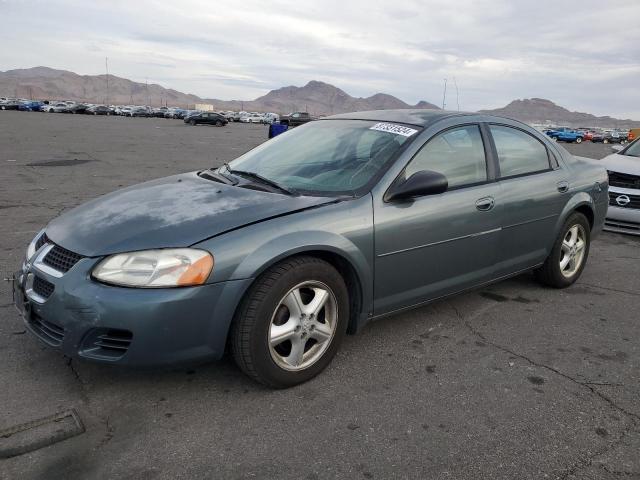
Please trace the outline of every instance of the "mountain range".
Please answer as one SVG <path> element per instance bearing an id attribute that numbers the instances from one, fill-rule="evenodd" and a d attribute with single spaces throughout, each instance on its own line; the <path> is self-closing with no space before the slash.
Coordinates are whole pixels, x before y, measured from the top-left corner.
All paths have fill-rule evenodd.
<path id="1" fill-rule="evenodd" d="M 195 104 L 212 104 L 216 110 L 239 110 L 284 113 L 295 111 L 307 111 L 316 115 L 327 115 L 355 111 L 410 108 L 425 109 L 439 109 L 433 104 L 424 100 L 413 106 L 391 95 L 380 93 L 365 98 L 353 97 L 342 90 L 330 84 L 313 80 L 302 87 L 290 86 L 279 88 L 253 100 L 228 100 L 208 99 L 166 88 L 160 85 L 142 83 L 111 75 L 79 75 L 73 72 L 45 67 L 0 71 L 0 95 L 26 98 L 60 100 L 72 100 L 93 103 L 132 104 L 157 106 L 164 105 L 193 108 Z M 521 100 L 515 100 L 504 107 L 480 112 L 505 116 L 529 123 L 564 125 L 574 127 L 610 127 L 629 128 L 640 123 L 632 120 L 620 120 L 607 116 L 599 117 L 586 113 L 570 111 L 546 99 L 533 98 Z"/>

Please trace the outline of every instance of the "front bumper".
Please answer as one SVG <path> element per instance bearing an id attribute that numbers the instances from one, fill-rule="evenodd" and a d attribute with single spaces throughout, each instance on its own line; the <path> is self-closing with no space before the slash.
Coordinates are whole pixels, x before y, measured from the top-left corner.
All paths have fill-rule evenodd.
<path id="1" fill-rule="evenodd" d="M 14 275 L 13 284 L 14 302 L 24 320 L 27 329 L 46 344 L 73 358 L 79 357 L 94 361 L 140 367 L 170 365 L 218 359 L 224 352 L 228 330 L 236 307 L 251 279 L 232 281 L 185 288 L 141 289 L 109 286 L 93 281 L 90 277 L 91 270 L 100 258 L 83 258 L 64 274 L 39 269 L 37 260 L 34 264 L 25 263 L 20 271 Z M 47 288 L 43 290 L 43 280 Z"/>
<path id="2" fill-rule="evenodd" d="M 604 226 L 604 230 L 635 235 L 640 235 L 640 209 L 629 206 L 622 207 L 614 204 L 612 199 L 620 195 L 625 195 L 631 198 L 637 197 L 640 193 L 640 190 L 615 187 L 609 189 L 610 201 L 607 212 Z M 634 203 L 629 204 L 634 206 Z"/>

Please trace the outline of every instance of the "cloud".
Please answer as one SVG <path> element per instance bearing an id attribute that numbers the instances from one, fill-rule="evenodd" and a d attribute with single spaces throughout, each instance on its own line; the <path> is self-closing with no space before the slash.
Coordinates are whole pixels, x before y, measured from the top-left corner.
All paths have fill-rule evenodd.
<path id="1" fill-rule="evenodd" d="M 301 85 L 312 79 L 332 82 L 354 96 L 367 96 L 383 90 L 413 104 L 421 99 L 441 103 L 444 78 L 457 80 L 461 108 L 469 110 L 502 106 L 514 98 L 546 97 L 568 108 L 603 115 L 640 117 L 640 93 L 637 88 L 640 60 L 636 47 L 640 44 L 640 4 L 635 0 L 576 0 L 561 2 L 546 0 L 532 2 L 509 0 L 416 0 L 378 1 L 309 0 L 235 1 L 183 0 L 171 3 L 162 0 L 91 2 L 76 0 L 23 1 L 9 0 L 0 3 L 3 26 L 1 33 L 0 70 L 45 65 L 86 74 L 104 73 L 104 57 L 108 55 L 111 73 L 141 81 L 161 82 L 163 86 L 210 98 L 251 99 L 284 85 Z M 447 98 L 447 105 L 455 105 L 455 99 Z"/>

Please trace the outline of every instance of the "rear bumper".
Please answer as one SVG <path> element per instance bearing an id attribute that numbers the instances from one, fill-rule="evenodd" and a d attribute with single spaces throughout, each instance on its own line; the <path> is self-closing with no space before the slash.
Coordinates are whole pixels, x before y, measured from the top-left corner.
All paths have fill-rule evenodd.
<path id="1" fill-rule="evenodd" d="M 29 331 L 46 344 L 67 356 L 99 362 L 139 367 L 169 365 L 218 359 L 223 355 L 228 331 L 236 306 L 251 280 L 230 281 L 196 287 L 168 289 L 140 289 L 115 287 L 101 284 L 90 279 L 90 271 L 98 259 L 84 258 L 61 277 L 54 277 L 28 264 L 14 275 L 13 286 L 14 302 L 22 316 Z M 46 281 L 49 289 L 54 289 L 46 298 L 34 291 L 34 278 Z"/>

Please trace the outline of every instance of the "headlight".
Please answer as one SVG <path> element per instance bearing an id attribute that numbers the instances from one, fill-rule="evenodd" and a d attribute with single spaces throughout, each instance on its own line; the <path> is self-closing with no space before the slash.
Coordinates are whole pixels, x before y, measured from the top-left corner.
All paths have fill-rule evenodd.
<path id="1" fill-rule="evenodd" d="M 101 282 L 123 286 L 148 288 L 159 287 L 176 287 L 200 285 L 206 281 L 213 268 L 214 260 L 211 254 L 203 250 L 184 248 L 178 249 L 164 249 L 141 251 L 112 255 L 103 260 L 93 269 L 92 276 Z"/>
<path id="2" fill-rule="evenodd" d="M 35 254 L 37 250 L 36 245 L 38 241 L 42 236 L 44 234 L 44 230 L 42 230 L 36 235 L 30 243 L 27 248 L 26 255 L 26 260 L 29 261 Z"/>

